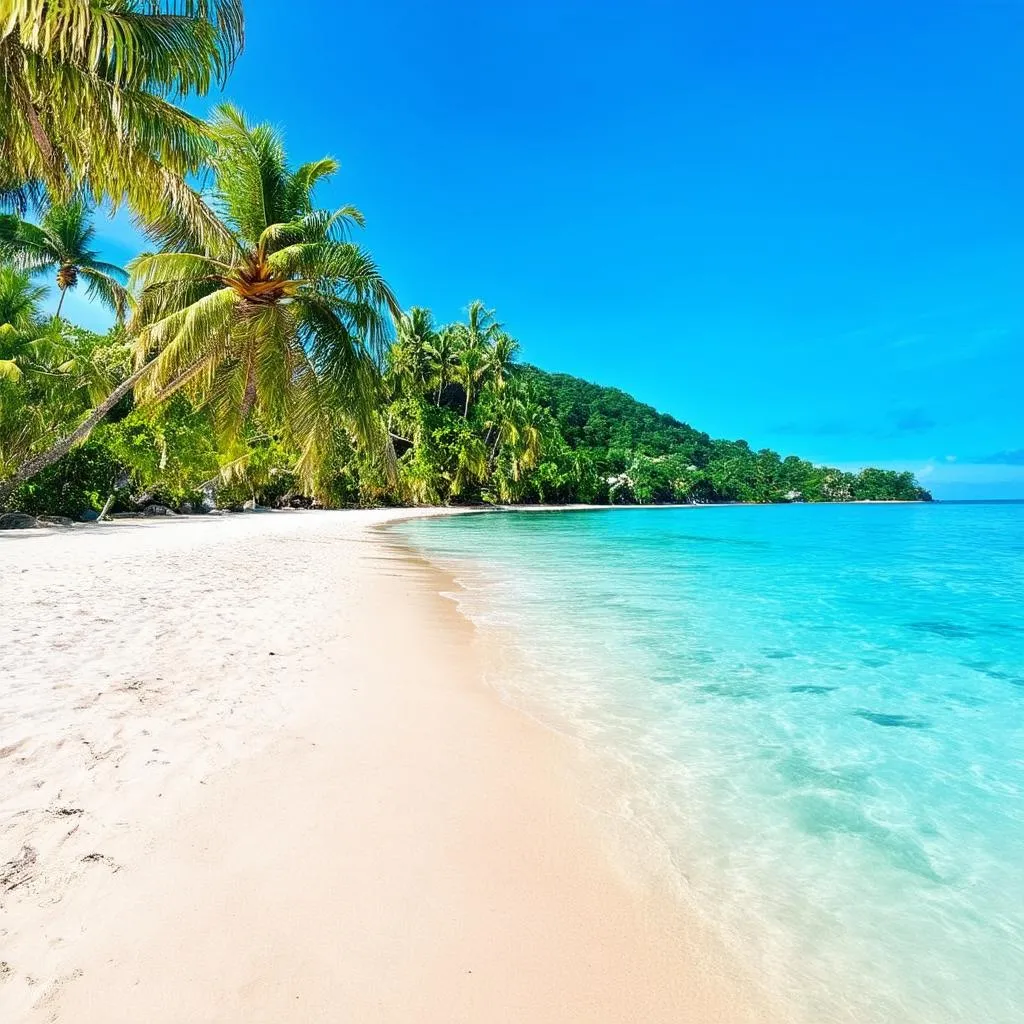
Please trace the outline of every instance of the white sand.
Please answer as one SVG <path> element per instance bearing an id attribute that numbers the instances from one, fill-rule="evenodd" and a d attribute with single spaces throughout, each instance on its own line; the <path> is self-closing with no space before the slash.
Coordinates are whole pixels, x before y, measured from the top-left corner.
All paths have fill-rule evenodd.
<path id="1" fill-rule="evenodd" d="M 3 606 L 0 647 L 0 1020 L 83 1022 L 358 1022 L 767 1021 L 758 999 L 700 929 L 659 893 L 631 885 L 604 857 L 589 815 L 581 811 L 572 757 L 559 741 L 502 703 L 481 683 L 488 645 L 436 590 L 452 584 L 369 529 L 404 512 L 279 513 L 0 535 Z"/>

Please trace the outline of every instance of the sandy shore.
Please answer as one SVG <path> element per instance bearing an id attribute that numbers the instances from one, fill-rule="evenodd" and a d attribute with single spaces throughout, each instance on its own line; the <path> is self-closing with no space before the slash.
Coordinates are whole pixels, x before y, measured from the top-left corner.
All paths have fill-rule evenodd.
<path id="1" fill-rule="evenodd" d="M 605 856 L 567 745 L 503 703 L 482 683 L 489 645 L 437 591 L 453 584 L 373 528 L 405 511 L 345 513 L 279 513 L 0 535 L 5 601 L 0 641 L 0 1020 L 7 1021 L 114 1022 L 600 1022 L 767 1021 L 768 1013 L 714 943 L 663 894 L 626 876 Z"/>

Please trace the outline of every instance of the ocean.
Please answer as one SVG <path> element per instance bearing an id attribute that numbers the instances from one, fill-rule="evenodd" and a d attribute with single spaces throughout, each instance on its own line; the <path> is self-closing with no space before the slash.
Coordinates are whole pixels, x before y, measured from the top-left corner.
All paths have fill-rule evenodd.
<path id="1" fill-rule="evenodd" d="M 788 505 L 495 513 L 404 522 L 395 530 L 458 579 L 461 609 L 484 628 L 496 628 L 518 649 L 490 682 L 509 700 L 574 738 L 616 785 L 614 815 L 650 845 L 652 857 L 757 977 L 806 1022 L 1018 1024 L 1024 1017 L 1024 504 L 932 504 L 913 505 Z"/>

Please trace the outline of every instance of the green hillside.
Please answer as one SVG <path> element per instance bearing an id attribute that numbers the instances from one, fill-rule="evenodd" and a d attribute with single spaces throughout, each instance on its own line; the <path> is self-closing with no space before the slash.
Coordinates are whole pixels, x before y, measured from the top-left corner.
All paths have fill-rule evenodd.
<path id="1" fill-rule="evenodd" d="M 617 502 L 752 502 L 881 500 L 930 500 L 930 493 L 918 486 L 912 473 L 870 469 L 854 474 L 812 463 L 793 455 L 784 458 L 770 449 L 754 450 L 744 441 L 717 440 L 615 388 L 603 387 L 566 374 L 549 373 L 533 366 L 523 366 L 522 374 L 554 417 L 569 448 L 588 459 L 601 483 L 593 499 Z"/>

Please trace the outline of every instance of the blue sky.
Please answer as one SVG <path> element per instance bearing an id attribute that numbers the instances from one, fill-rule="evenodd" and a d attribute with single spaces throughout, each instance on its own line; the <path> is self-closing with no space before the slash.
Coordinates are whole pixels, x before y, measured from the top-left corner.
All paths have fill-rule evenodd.
<path id="1" fill-rule="evenodd" d="M 279 124 L 296 161 L 332 154 L 343 170 L 323 195 L 324 204 L 355 202 L 369 218 L 365 238 L 405 305 L 429 305 L 440 319 L 454 319 L 473 297 L 494 305 L 532 363 L 614 385 L 711 433 L 847 467 L 874 464 L 913 468 L 938 497 L 1024 497 L 1024 201 L 1024 6 L 1014 0 L 676 2 L 379 0 L 371 5 L 247 0 L 247 47 L 226 92 L 253 116 Z M 122 221 L 101 225 L 112 257 L 128 257 L 132 233 Z"/>

